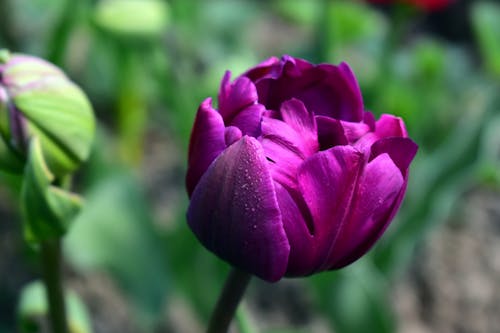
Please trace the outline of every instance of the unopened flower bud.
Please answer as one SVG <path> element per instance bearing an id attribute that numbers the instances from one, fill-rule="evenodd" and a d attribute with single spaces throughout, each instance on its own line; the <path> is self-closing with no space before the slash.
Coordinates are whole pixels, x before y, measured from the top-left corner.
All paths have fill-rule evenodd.
<path id="1" fill-rule="evenodd" d="M 91 105 L 84 93 L 57 67 L 46 61 L 36 57 L 19 54 L 11 54 L 7 51 L 0 49 L 0 169 L 5 169 L 12 172 L 20 172 L 19 167 L 26 158 L 30 138 L 37 136 L 40 141 L 45 159 L 49 168 L 54 175 L 59 176 L 66 174 L 74 170 L 88 157 L 95 129 L 95 121 Z"/>

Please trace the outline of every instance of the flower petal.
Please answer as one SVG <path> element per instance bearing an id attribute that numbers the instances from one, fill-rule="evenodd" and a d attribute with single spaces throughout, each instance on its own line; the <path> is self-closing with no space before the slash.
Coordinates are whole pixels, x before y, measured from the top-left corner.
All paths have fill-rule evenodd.
<path id="1" fill-rule="evenodd" d="M 376 123 L 376 128 L 375 132 L 379 138 L 392 137 L 409 137 L 403 121 L 400 117 L 396 117 L 392 115 L 386 114 L 382 114 L 380 118 Z"/>
<path id="2" fill-rule="evenodd" d="M 238 127 L 242 132 L 243 135 L 247 135 L 257 137 L 261 135 L 261 124 L 262 116 L 265 111 L 264 105 L 259 104 L 255 104 L 245 108 L 236 114 L 232 119 L 230 125 Z"/>
<path id="3" fill-rule="evenodd" d="M 359 123 L 343 121 L 340 121 L 344 130 L 344 132 L 345 136 L 349 143 L 350 144 L 351 144 L 355 142 L 364 135 L 370 131 L 370 127 L 367 124 L 363 123 Z"/>
<path id="4" fill-rule="evenodd" d="M 298 168 L 306 157 L 301 148 L 300 135 L 286 123 L 277 119 L 267 118 L 263 118 L 262 125 L 262 135 L 261 144 L 265 151 L 265 155 L 269 162 L 269 167 L 273 179 L 288 188 L 296 188 L 296 173 Z"/>
<path id="5" fill-rule="evenodd" d="M 353 199 L 351 210 L 335 243 L 328 259 L 328 266 L 332 269 L 340 268 L 356 260 L 368 250 L 382 234 L 390 223 L 395 204 L 399 205 L 398 197 L 405 186 L 405 182 L 398 168 L 387 153 L 378 156 L 366 165 Z"/>
<path id="6" fill-rule="evenodd" d="M 313 233 L 316 243 L 318 256 L 314 259 L 314 266 L 316 271 L 327 269 L 327 259 L 335 246 L 337 238 L 342 231 L 348 214 L 352 204 L 352 199 L 355 195 L 356 185 L 362 169 L 364 158 L 361 153 L 349 146 L 336 146 L 326 151 L 322 151 L 314 155 L 305 161 L 299 170 L 298 175 L 299 188 L 310 211 L 313 221 Z"/>
<path id="7" fill-rule="evenodd" d="M 320 78 L 315 82 L 311 82 L 300 90 L 295 96 L 303 101 L 307 109 L 318 115 L 324 115 L 338 119 L 347 121 L 358 122 L 362 120 L 364 110 L 361 92 L 358 84 L 349 66 L 345 63 L 341 63 L 340 65 L 336 66 L 328 64 L 321 64 L 317 66 L 312 70 L 308 71 L 305 76 L 310 76 Z"/>
<path id="8" fill-rule="evenodd" d="M 237 141 L 243 136 L 241 130 L 237 127 L 233 126 L 229 126 L 225 128 L 225 132 L 224 134 L 226 147 L 231 145 Z"/>
<path id="9" fill-rule="evenodd" d="M 376 128 L 374 132 L 370 132 L 363 136 L 356 142 L 354 144 L 355 147 L 369 156 L 370 155 L 371 147 L 374 143 L 381 139 L 386 138 L 397 137 L 404 138 L 409 137 L 405 127 L 404 123 L 401 118 L 386 114 L 383 114 L 380 118 L 376 123 Z"/>
<path id="10" fill-rule="evenodd" d="M 372 112 L 368 111 L 365 111 L 363 114 L 363 122 L 369 126 L 370 130 L 371 131 L 375 131 L 376 125 L 376 121 L 374 116 Z"/>
<path id="11" fill-rule="evenodd" d="M 188 167 L 186 179 L 186 184 L 189 197 L 190 197 L 200 178 L 212 162 L 225 148 L 225 130 L 223 120 L 221 116 L 211 105 L 211 98 L 207 98 L 200 106 L 197 113 L 190 140 L 188 159 Z"/>
<path id="12" fill-rule="evenodd" d="M 223 118 L 226 124 L 230 124 L 233 119 L 239 111 L 255 103 L 258 99 L 256 87 L 252 81 L 245 77 L 238 77 L 232 84 L 230 81 L 231 72 L 227 71 L 221 83 L 221 86 L 218 98 L 219 107 L 219 111 Z"/>
<path id="13" fill-rule="evenodd" d="M 269 162 L 269 169 L 273 179 L 288 188 L 296 188 L 296 173 L 304 158 L 297 147 L 293 146 L 290 142 L 286 141 L 279 137 L 264 137 L 262 140 L 262 146 L 264 149 L 266 158 Z"/>
<path id="14" fill-rule="evenodd" d="M 335 119 L 324 116 L 315 116 L 318 129 L 318 139 L 320 147 L 320 150 L 326 150 L 335 146 L 340 145 L 347 145 L 348 141 L 345 135 L 343 126 L 340 121 Z"/>
<path id="15" fill-rule="evenodd" d="M 285 274 L 290 248 L 284 229 L 272 179 L 268 169 L 263 149 L 257 140 L 245 135 L 242 139 L 227 148 L 208 169 L 193 192 L 187 216 L 189 226 L 198 238 L 208 249 L 235 266 L 254 274 L 263 279 L 270 281 L 277 281 Z"/>
<path id="16" fill-rule="evenodd" d="M 259 97 L 259 102 L 263 104 L 269 109 L 278 110 L 282 102 L 294 98 L 301 100 L 309 111 L 317 115 L 323 115 L 347 121 L 360 122 L 363 118 L 363 102 L 359 86 L 350 68 L 345 62 L 337 66 L 326 64 L 314 66 L 301 59 L 291 59 L 295 61 L 288 60 L 285 64 L 282 74 L 278 77 L 271 77 L 257 81 L 256 85 Z"/>
<path id="17" fill-rule="evenodd" d="M 316 122 L 313 114 L 308 111 L 300 100 L 294 98 L 284 102 L 281 106 L 281 115 L 285 123 L 287 123 L 300 137 L 300 147 L 305 156 L 311 155 L 318 151 L 319 148 L 317 134 Z"/>
<path id="18" fill-rule="evenodd" d="M 386 152 L 390 156 L 392 160 L 399 169 L 404 178 L 406 178 L 407 172 L 410 164 L 416 154 L 418 147 L 410 138 L 392 137 L 384 138 L 374 143 L 371 148 L 371 152 L 370 161 L 376 157 Z"/>
<path id="19" fill-rule="evenodd" d="M 304 212 L 304 207 L 299 207 L 296 196 L 295 199 L 288 190 L 279 183 L 275 182 L 275 188 L 279 206 L 282 214 L 283 225 L 290 245 L 290 252 L 288 266 L 286 274 L 288 277 L 309 275 L 314 272 L 317 247 L 314 238 L 310 232 L 306 218 L 311 218 L 309 212 Z"/>
<path id="20" fill-rule="evenodd" d="M 256 66 L 247 71 L 242 75 L 247 77 L 254 82 L 256 82 L 262 79 L 269 78 L 275 78 L 281 75 L 283 65 L 279 58 L 275 57 L 270 57 L 272 58 L 267 59 Z"/>

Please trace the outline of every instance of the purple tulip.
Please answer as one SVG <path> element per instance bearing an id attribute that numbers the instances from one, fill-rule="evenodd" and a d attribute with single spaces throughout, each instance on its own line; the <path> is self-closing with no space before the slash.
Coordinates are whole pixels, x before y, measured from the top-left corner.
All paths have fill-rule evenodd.
<path id="1" fill-rule="evenodd" d="M 314 65 L 302 59 L 285 56 L 280 59 L 273 57 L 256 66 L 231 82 L 229 71 L 223 77 L 218 98 L 218 110 L 213 108 L 211 99 L 207 98 L 199 108 L 191 135 L 186 183 L 191 202 L 186 216 L 190 228 L 205 247 L 233 265 L 268 281 L 276 281 L 284 277 L 304 276 L 322 271 L 341 268 L 355 261 L 369 250 L 386 229 L 400 206 L 407 184 L 409 166 L 417 150 L 417 145 L 409 138 L 403 122 L 400 118 L 385 114 L 377 121 L 370 112 L 365 111 L 359 86 L 347 63 Z"/>

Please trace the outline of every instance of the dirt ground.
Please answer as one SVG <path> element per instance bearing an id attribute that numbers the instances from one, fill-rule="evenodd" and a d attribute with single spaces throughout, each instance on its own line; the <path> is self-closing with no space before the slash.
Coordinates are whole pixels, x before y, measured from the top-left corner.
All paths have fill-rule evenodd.
<path id="1" fill-rule="evenodd" d="M 453 220 L 434 231 L 415 254 L 414 260 L 406 274 L 399 282 L 393 297 L 400 320 L 400 332 L 408 333 L 447 332 L 466 333 L 490 333 L 499 332 L 500 326 L 500 194 L 486 190 L 480 190 L 466 195 Z"/>

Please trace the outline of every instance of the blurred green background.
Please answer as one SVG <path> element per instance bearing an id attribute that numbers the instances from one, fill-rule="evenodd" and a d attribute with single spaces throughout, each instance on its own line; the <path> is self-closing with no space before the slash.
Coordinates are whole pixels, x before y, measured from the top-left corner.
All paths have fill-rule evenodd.
<path id="1" fill-rule="evenodd" d="M 500 3 L 492 1 L 456 1 L 441 10 L 430 12 L 404 4 L 375 6 L 363 1 L 291 0 L 101 0 L 0 0 L 0 47 L 43 57 L 62 67 L 89 95 L 100 125 L 92 157 L 76 178 L 75 189 L 86 197 L 87 204 L 65 240 L 65 279 L 80 307 L 86 305 L 89 324 L 78 332 L 202 332 L 229 268 L 198 244 L 186 225 L 185 216 L 188 201 L 183 185 L 189 136 L 197 106 L 207 96 L 215 97 L 224 71 L 228 69 L 235 75 L 273 55 L 289 54 L 317 63 L 346 61 L 351 65 L 361 85 L 365 106 L 378 115 L 391 112 L 404 118 L 411 137 L 421 146 L 412 168 L 407 196 L 402 209 L 384 237 L 367 256 L 343 270 L 301 279 L 287 279 L 272 285 L 254 279 L 234 327 L 234 332 L 492 332 L 500 326 L 497 314 L 500 307 L 500 227 Z M 24 309 L 20 297 L 23 288 L 39 275 L 34 252 L 23 245 L 17 208 L 8 184 L 16 181 L 1 173 L 0 202 L 0 332 L 15 332 L 19 321 L 30 320 L 43 332 L 43 323 L 36 307 Z M 27 316 L 19 320 L 18 307 Z"/>

